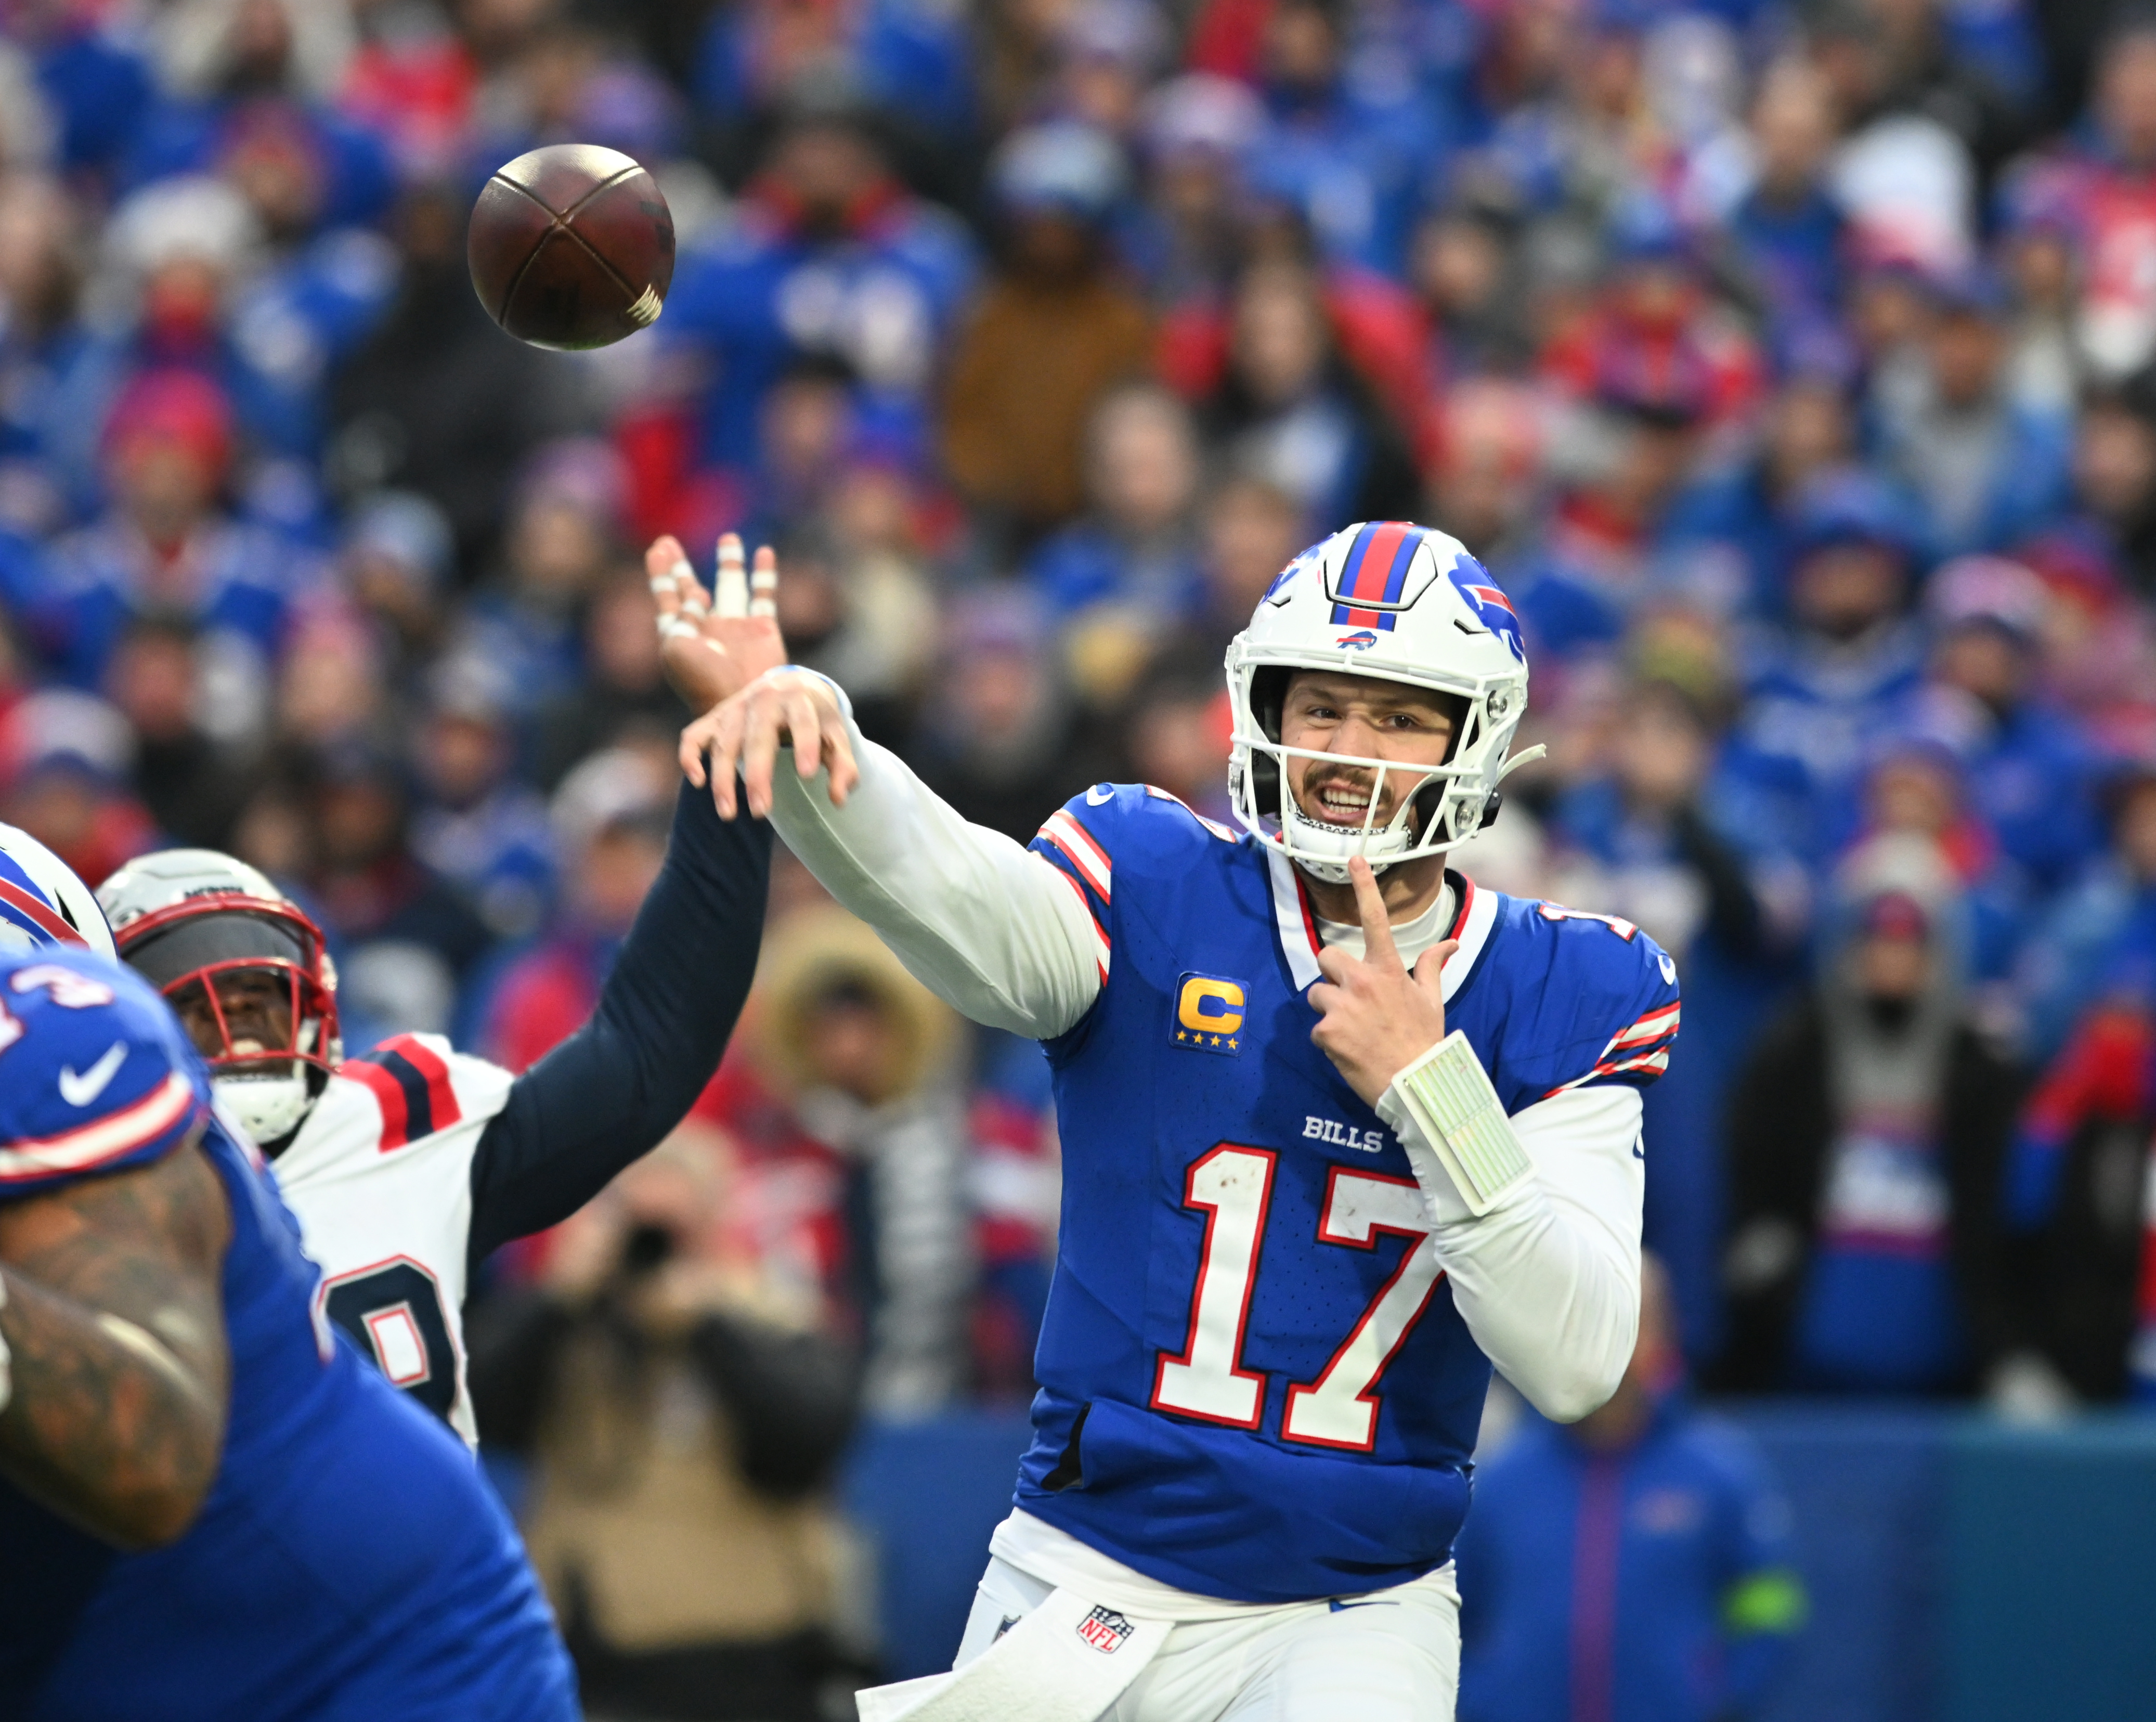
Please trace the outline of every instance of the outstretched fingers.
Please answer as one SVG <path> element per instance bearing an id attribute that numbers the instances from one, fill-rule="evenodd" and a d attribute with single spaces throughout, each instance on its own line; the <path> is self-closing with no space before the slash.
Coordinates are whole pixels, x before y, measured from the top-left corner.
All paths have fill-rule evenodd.
<path id="1" fill-rule="evenodd" d="M 767 545 L 757 550 L 748 583 L 748 599 L 745 614 L 751 618 L 777 618 L 776 598 L 778 579 L 778 563 L 774 551 Z"/>
<path id="2" fill-rule="evenodd" d="M 843 722 L 833 722 L 824 727 L 823 761 L 829 768 L 828 793 L 834 806 L 843 806 L 860 778 L 859 767 L 851 749 L 848 729 Z"/>
<path id="3" fill-rule="evenodd" d="M 759 818 L 767 814 L 772 802 L 772 780 L 778 748 L 786 738 L 783 700 L 772 698 L 760 693 L 744 701 L 740 750 L 740 768 L 749 811 Z"/>
<path id="4" fill-rule="evenodd" d="M 742 542 L 738 535 L 730 532 L 722 535 L 717 542 L 713 614 L 721 619 L 740 619 L 749 614 L 748 585 L 744 569 Z"/>
<path id="5" fill-rule="evenodd" d="M 657 609 L 658 631 L 662 640 L 680 635 L 694 635 L 701 632 L 700 624 L 710 609 L 709 600 L 678 539 L 670 533 L 655 539 L 647 548 L 644 558 L 649 584 Z"/>

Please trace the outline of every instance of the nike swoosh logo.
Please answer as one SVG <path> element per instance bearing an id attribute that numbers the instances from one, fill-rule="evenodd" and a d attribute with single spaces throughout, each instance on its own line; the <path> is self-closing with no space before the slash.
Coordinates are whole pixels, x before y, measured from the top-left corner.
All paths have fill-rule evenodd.
<path id="1" fill-rule="evenodd" d="M 128 1048 L 124 1041 L 116 1041 L 87 1071 L 79 1074 L 70 1067 L 63 1066 L 58 1075 L 58 1083 L 63 1098 L 69 1106 L 79 1108 L 88 1107 L 102 1093 L 126 1060 Z"/>
<path id="2" fill-rule="evenodd" d="M 1378 1600 L 1348 1602 L 1335 1598 L 1328 1599 L 1330 1611 L 1338 1612 L 1357 1608 L 1373 1606 L 1399 1606 L 1398 1601 Z"/>

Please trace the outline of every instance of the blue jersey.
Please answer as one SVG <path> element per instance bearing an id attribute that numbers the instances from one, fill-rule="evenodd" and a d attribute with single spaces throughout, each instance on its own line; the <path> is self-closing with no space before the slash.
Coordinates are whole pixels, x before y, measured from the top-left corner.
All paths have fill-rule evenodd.
<path id="1" fill-rule="evenodd" d="M 1199 1594 L 1264 1603 L 1355 1593 L 1404 1583 L 1444 1563 L 1466 1510 L 1469 1470 L 1490 1368 L 1456 1311 L 1426 1237 L 1426 1209 L 1402 1146 L 1309 1038 L 1319 1018 L 1305 995 L 1319 975 L 1316 926 L 1298 877 L 1284 857 L 1144 787 L 1101 785 L 1055 814 L 1034 845 L 1069 876 L 1096 923 L 1103 988 L 1080 1023 L 1049 1044 L 1065 1163 L 1059 1257 L 1036 1360 L 1035 1441 L 1023 1462 L 1016 1498 L 1025 1510 L 1150 1576 Z M 1447 1026 L 1464 1031 L 1512 1114 L 1563 1090 L 1599 1082 L 1644 1085 L 1665 1067 L 1679 1016 L 1674 964 L 1630 924 L 1484 892 L 1455 873 L 1460 949 L 1445 970 Z"/>
<path id="2" fill-rule="evenodd" d="M 18 1200 L 154 1161 L 202 1127 L 201 1144 L 227 1195 L 232 1227 L 220 1283 L 232 1376 L 225 1444 L 212 1493 L 187 1534 L 163 1549 L 125 1554 L 80 1530 L 0 1479 L 0 1715 L 38 1722 L 379 1718 L 565 1721 L 576 1714 L 573 1676 L 513 1530 L 457 1438 L 370 1369 L 311 1311 L 317 1274 L 268 1180 L 210 1115 L 208 1076 L 161 999 L 132 973 L 76 949 L 0 958 L 0 1202 Z"/>

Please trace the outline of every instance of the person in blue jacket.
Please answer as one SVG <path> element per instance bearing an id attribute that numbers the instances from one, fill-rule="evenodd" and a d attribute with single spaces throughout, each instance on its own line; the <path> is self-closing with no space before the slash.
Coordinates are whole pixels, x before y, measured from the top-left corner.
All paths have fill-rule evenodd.
<path id="1" fill-rule="evenodd" d="M 1535 1420 L 1477 1475 L 1475 1506 L 1457 1549 L 1463 1610 L 1459 1722 L 1727 1722 L 1758 1712 L 1808 1611 L 1804 1587 L 1789 1558 L 1790 1512 L 1762 1456 L 1740 1431 L 1697 1412 L 1683 1396 L 1671 1292 L 1659 1262 L 1643 1257 L 1641 1314 L 1636 1350 L 1614 1396 L 1600 1410 L 1568 1426 Z"/>

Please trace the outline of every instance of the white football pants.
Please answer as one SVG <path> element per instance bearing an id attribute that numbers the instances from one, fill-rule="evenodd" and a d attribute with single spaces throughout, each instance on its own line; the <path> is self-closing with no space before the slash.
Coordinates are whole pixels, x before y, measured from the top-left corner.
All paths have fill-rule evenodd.
<path id="1" fill-rule="evenodd" d="M 1101 1722 L 1453 1722 L 1459 1667 L 1458 1595 L 1450 1564 L 1408 1584 L 1353 1598 L 1286 1605 L 1222 1618 L 1176 1623 L 1160 1650 Z M 954 1666 L 961 1668 L 990 1646 L 1006 1622 L 1028 1614 L 1054 1587 L 993 1555 L 979 1585 Z"/>

